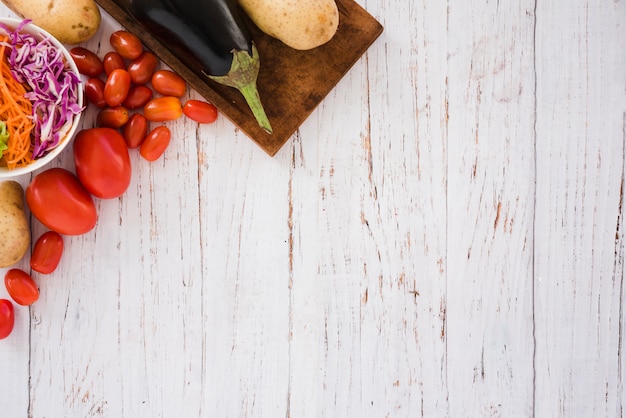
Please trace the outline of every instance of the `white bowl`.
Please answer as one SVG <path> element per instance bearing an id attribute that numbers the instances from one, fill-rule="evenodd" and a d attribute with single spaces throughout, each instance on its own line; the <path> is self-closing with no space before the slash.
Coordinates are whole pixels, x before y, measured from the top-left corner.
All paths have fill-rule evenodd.
<path id="1" fill-rule="evenodd" d="M 8 178 L 15 177 L 32 172 L 41 168 L 57 158 L 71 141 L 78 128 L 83 111 L 74 116 L 72 125 L 65 137 L 61 140 L 57 146 L 42 157 L 37 159 L 31 164 L 27 166 L 11 169 L 4 167 L 0 167 L 0 178 Z M 62 51 L 69 70 L 73 72 L 80 78 L 81 76 L 75 63 L 66 47 L 48 32 L 32 23 L 28 23 L 21 28 L 21 32 L 27 33 L 33 35 L 42 40 L 48 37 L 53 45 Z M 0 22 L 10 28 L 14 28 L 18 27 L 22 20 L 18 19 L 0 17 Z M 82 83 L 77 90 L 77 103 L 80 107 L 84 106 L 83 90 Z"/>

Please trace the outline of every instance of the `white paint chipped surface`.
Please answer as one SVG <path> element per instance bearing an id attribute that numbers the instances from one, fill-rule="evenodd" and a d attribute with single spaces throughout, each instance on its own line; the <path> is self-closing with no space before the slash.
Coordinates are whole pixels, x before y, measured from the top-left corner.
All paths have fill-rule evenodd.
<path id="1" fill-rule="evenodd" d="M 271 159 L 223 117 L 214 125 L 199 127 L 185 120 L 170 124 L 174 140 L 164 159 L 149 165 L 133 153 L 134 175 L 130 189 L 120 200 L 98 202 L 100 219 L 94 232 L 66 240 L 66 252 L 57 272 L 38 278 L 42 298 L 29 309 L 18 307 L 15 332 L 0 344 L 0 407 L 3 417 L 566 417 L 622 417 L 626 398 L 624 379 L 624 175 L 626 168 L 626 4 L 619 0 L 545 1 L 383 1 L 358 1 L 386 27 L 384 33 L 275 157 Z M 120 27 L 106 16 L 97 38 L 87 45 L 103 52 L 110 33 Z M 68 153 L 57 164 L 73 167 Z M 35 235 L 45 230 L 33 220 Z"/>

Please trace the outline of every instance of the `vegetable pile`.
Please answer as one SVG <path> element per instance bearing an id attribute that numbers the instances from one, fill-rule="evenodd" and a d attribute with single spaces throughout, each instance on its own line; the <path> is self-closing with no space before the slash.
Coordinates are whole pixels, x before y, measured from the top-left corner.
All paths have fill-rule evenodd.
<path id="1" fill-rule="evenodd" d="M 190 99 L 182 101 L 188 90 L 187 82 L 179 75 L 168 69 L 158 69 L 160 61 L 153 53 L 145 49 L 139 38 L 126 30 L 118 30 L 110 35 L 110 44 L 114 49 L 106 53 L 102 58 L 92 51 L 80 46 L 72 48 L 70 53 L 81 74 L 85 76 L 85 95 L 89 103 L 98 108 L 97 125 L 119 131 L 129 149 L 139 148 L 140 155 L 149 161 L 155 161 L 164 153 L 171 138 L 171 132 L 166 125 L 152 127 L 149 125 L 176 120 L 183 115 L 198 123 L 208 124 L 214 122 L 218 115 L 217 108 L 212 104 L 202 100 Z"/>
<path id="2" fill-rule="evenodd" d="M 97 127 L 82 129 L 73 140 L 74 172 L 62 167 L 49 168 L 35 175 L 22 194 L 20 183 L 10 182 L 20 187 L 20 194 L 13 193 L 11 200 L 4 196 L 2 185 L 9 182 L 0 183 L 0 214 L 3 214 L 2 202 L 23 208 L 6 220 L 6 231 L 16 234 L 18 226 L 24 223 L 28 226 L 23 210 L 24 199 L 32 215 L 47 229 L 36 241 L 30 259 L 30 270 L 40 275 L 50 274 L 55 271 L 62 258 L 64 236 L 81 235 L 93 230 L 98 220 L 95 199 L 113 199 L 122 196 L 128 188 L 132 174 L 130 151 L 136 148 L 145 161 L 156 161 L 165 153 L 171 140 L 171 131 L 165 123 L 184 116 L 198 123 L 207 124 L 216 121 L 218 113 L 214 105 L 205 101 L 192 99 L 182 101 L 188 89 L 184 79 L 170 70 L 158 68 L 160 62 L 132 33 L 121 30 L 111 34 L 110 42 L 113 49 L 101 58 L 92 51 L 81 47 L 71 48 L 70 54 L 85 81 L 84 86 L 87 105 L 98 108 Z M 19 268 L 11 268 L 4 275 L 5 286 L 14 303 L 27 306 L 39 300 L 39 290 L 34 276 Z M 15 313 L 11 300 L 0 298 L 0 339 L 8 337 L 13 328 Z M 6 268 L 22 259 L 28 247 L 30 230 L 17 241 L 27 244 L 18 255 L 0 266 Z M 56 85 L 50 84 L 56 91 Z"/>
<path id="3" fill-rule="evenodd" d="M 110 43 L 114 50 L 101 57 L 81 46 L 69 51 L 85 81 L 84 90 L 89 104 L 98 108 L 97 127 L 81 130 L 74 139 L 73 152 L 76 174 L 59 166 L 36 174 L 24 192 L 32 215 L 49 229 L 36 240 L 31 256 L 30 269 L 40 274 L 49 274 L 55 271 L 63 254 L 63 236 L 85 234 L 93 229 L 98 219 L 94 199 L 112 199 L 122 196 L 129 186 L 132 173 L 129 150 L 138 148 L 141 156 L 148 161 L 155 161 L 163 155 L 171 140 L 171 132 L 165 123 L 184 115 L 197 123 L 213 123 L 218 115 L 214 104 L 199 100 L 181 101 L 187 91 L 186 81 L 168 69 L 157 69 L 159 61 L 134 34 L 121 30 L 111 34 Z M 220 83 L 240 89 L 260 125 L 271 133 L 271 126 L 256 91 L 256 77 L 259 69 L 258 52 L 235 9 L 235 0 L 217 0 L 213 2 L 188 1 L 175 5 L 171 2 L 137 0 L 130 2 L 130 12 L 148 28 L 159 34 L 164 42 L 198 53 L 195 62 L 187 63 L 191 68 Z M 20 129 L 29 135 L 32 130 L 41 139 L 32 146 L 34 156 L 44 153 L 56 144 L 73 112 L 79 111 L 69 98 L 76 92 L 77 81 L 71 77 L 52 77 L 62 71 L 62 61 L 43 46 L 12 37 L 0 41 L 1 70 L 0 91 L 10 104 L 0 106 L 0 118 L 5 118 L 5 125 L 0 120 L 0 152 L 11 155 L 13 133 L 18 125 L 11 116 L 2 114 L 6 109 L 32 106 L 37 117 L 33 127 L 21 126 L 28 118 L 18 117 Z M 240 0 L 240 4 L 255 9 L 252 18 L 266 32 L 296 49 L 311 49 L 329 41 L 337 30 L 338 18 L 336 6 L 332 0 L 303 1 L 291 22 L 274 20 L 287 2 Z M 27 306 L 38 300 L 39 290 L 33 277 L 22 269 L 12 268 L 5 274 L 5 286 L 14 303 Z M 15 314 L 11 300 L 0 298 L 0 339 L 6 338 L 13 330 Z M 12 67 L 24 68 L 13 77 L 20 81 L 9 87 L 5 71 Z M 27 59 L 20 55 L 20 44 L 36 51 L 37 59 Z M 19 89 L 29 80 L 27 100 L 18 105 Z M 48 140 L 47 132 L 60 133 Z M 4 56 L 5 47 L 11 51 L 10 58 Z M 311 30 L 316 24 L 324 30 Z M 39 73 L 27 72 L 35 68 Z M 217 25 L 206 25 L 210 21 Z"/>

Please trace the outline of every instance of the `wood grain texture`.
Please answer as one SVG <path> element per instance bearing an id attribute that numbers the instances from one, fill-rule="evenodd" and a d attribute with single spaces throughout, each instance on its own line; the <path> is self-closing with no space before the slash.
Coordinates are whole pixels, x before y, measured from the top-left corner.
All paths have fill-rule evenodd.
<path id="1" fill-rule="evenodd" d="M 626 401 L 624 389 L 624 267 L 624 183 L 626 103 L 626 30 L 623 23 L 626 18 L 626 5 L 622 2 L 602 1 L 596 3 L 586 2 L 559 7 L 539 3 L 537 9 L 537 173 L 535 277 L 536 373 L 537 414 L 543 416 L 623 416 Z"/>
<path id="2" fill-rule="evenodd" d="M 534 185 L 534 84 L 533 50 L 534 2 L 528 1 L 511 4 L 487 2 L 480 4 L 451 4 L 448 13 L 449 47 L 447 90 L 448 110 L 447 245 L 447 366 L 449 381 L 450 416 L 461 416 L 469 409 L 482 416 L 524 417 L 533 412 L 533 341 L 532 304 Z"/>
<path id="3" fill-rule="evenodd" d="M 42 298 L 30 308 L 18 307 L 15 332 L 0 344 L 0 407 L 3 417 L 402 417 L 568 417 L 621 417 L 626 403 L 624 336 L 624 175 L 626 168 L 626 6 L 623 1 L 485 1 L 359 1 L 386 29 L 272 159 L 224 116 L 213 125 L 198 125 L 185 119 L 169 123 L 174 138 L 163 159 L 148 164 L 132 151 L 133 177 L 129 191 L 119 199 L 97 202 L 100 221 L 92 233 L 66 240 L 66 253 L 56 273 L 37 277 Z M 108 36 L 122 25 L 105 14 L 99 33 L 85 45 L 102 55 L 109 49 Z M 71 155 L 65 154 L 54 164 L 72 168 Z M 82 123 L 89 128 L 96 119 L 92 108 Z M 45 229 L 32 218 L 35 236 Z M 0 15 L 12 15 L 0 4 Z M 17 179 L 26 187 L 31 177 Z M 187 97 L 202 97 L 192 89 Z"/>

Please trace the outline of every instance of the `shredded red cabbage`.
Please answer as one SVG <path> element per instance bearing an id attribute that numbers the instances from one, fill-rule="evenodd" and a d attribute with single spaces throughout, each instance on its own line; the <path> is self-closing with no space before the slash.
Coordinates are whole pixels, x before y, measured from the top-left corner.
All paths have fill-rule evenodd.
<path id="1" fill-rule="evenodd" d="M 47 37 L 40 41 L 32 35 L 20 31 L 30 20 L 24 20 L 13 30 L 0 23 L 0 28 L 4 29 L 10 39 L 7 45 L 10 49 L 9 60 L 13 75 L 16 80 L 29 86 L 26 96 L 33 104 L 33 114 L 35 125 L 35 131 L 32 136 L 33 146 L 33 159 L 39 158 L 58 145 L 70 129 L 74 116 L 82 111 L 83 107 L 78 105 L 78 91 L 81 81 L 79 77 L 67 66 L 62 52 Z"/>

